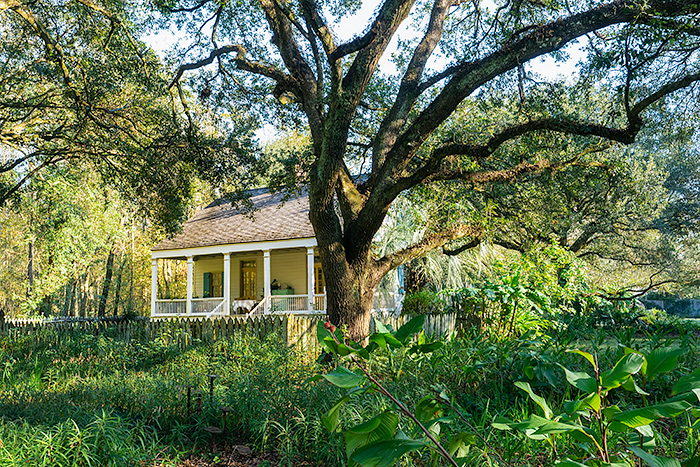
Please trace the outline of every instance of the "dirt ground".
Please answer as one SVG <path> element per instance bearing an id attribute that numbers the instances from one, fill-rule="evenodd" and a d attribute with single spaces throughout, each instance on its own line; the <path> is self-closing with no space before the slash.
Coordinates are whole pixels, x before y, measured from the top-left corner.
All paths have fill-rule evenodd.
<path id="1" fill-rule="evenodd" d="M 208 467 L 212 466 L 221 467 L 279 467 L 279 462 L 275 454 L 267 453 L 259 453 L 253 452 L 246 444 L 227 444 L 225 445 L 217 444 L 214 450 L 211 454 L 203 455 L 194 455 L 181 463 L 177 467 Z"/>

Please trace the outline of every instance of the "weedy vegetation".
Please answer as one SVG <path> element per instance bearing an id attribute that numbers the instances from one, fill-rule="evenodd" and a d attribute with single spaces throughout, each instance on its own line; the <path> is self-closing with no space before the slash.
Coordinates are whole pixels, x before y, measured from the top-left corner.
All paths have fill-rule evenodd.
<path id="1" fill-rule="evenodd" d="M 357 466 L 534 465 L 594 466 L 697 466 L 700 458 L 698 427 L 700 387 L 698 332 L 690 322 L 618 305 L 599 312 L 551 314 L 534 321 L 520 298 L 518 308 L 498 307 L 493 326 L 487 323 L 465 329 L 448 339 L 423 334 L 421 314 L 397 330 L 379 323 L 364 348 L 343 338 L 343 331 L 320 325 L 317 335 L 326 352 L 318 358 L 287 347 L 281 337 L 274 334 L 261 338 L 250 334 L 222 339 L 213 344 L 198 341 L 183 350 L 166 335 L 152 341 L 124 340 L 107 334 L 39 332 L 35 334 L 3 337 L 0 341 L 0 465 L 90 466 L 177 465 L 190 453 L 215 456 L 207 426 L 223 427 L 222 407 L 229 407 L 226 433 L 217 438 L 217 444 L 247 442 L 253 449 L 277 452 L 281 465 Z M 218 375 L 210 397 L 208 374 Z M 485 294 L 471 294 L 483 301 Z"/>

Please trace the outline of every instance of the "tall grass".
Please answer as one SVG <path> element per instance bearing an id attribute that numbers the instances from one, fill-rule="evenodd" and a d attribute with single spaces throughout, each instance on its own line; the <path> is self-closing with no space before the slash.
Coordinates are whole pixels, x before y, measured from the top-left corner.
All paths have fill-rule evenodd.
<path id="1" fill-rule="evenodd" d="M 244 438 L 253 448 L 277 451 L 283 465 L 294 466 L 303 461 L 322 466 L 344 466 L 344 441 L 341 433 L 330 433 L 324 429 L 320 418 L 340 396 L 337 389 L 323 382 L 308 382 L 309 377 L 324 370 L 307 356 L 287 347 L 279 336 L 271 335 L 261 340 L 249 335 L 220 341 L 214 344 L 197 343 L 183 352 L 166 337 L 149 342 L 126 342 L 106 336 L 77 333 L 59 336 L 48 332 L 26 337 L 2 338 L 0 346 L 0 456 L 1 465 L 174 465 L 186 452 L 211 450 L 211 437 L 202 428 L 212 425 L 222 426 L 222 406 L 230 407 L 228 436 L 237 443 Z M 603 367 L 617 360 L 626 346 L 646 350 L 665 344 L 688 349 L 683 364 L 676 372 L 654 381 L 651 393 L 660 400 L 666 397 L 678 376 L 698 368 L 697 335 L 682 328 L 647 329 L 642 332 L 624 332 L 614 327 L 587 327 L 574 334 L 566 323 L 552 327 L 548 334 L 526 334 L 516 339 L 503 340 L 488 334 L 470 334 L 451 341 L 431 355 L 396 355 L 390 360 L 381 353 L 369 363 L 374 374 L 409 407 L 429 392 L 446 391 L 461 408 L 468 425 L 456 418 L 448 429 L 456 432 L 474 427 L 482 436 L 469 455 L 469 465 L 489 465 L 494 449 L 512 465 L 535 465 L 549 462 L 547 449 L 520 435 L 506 436 L 489 428 L 492 420 L 499 415 L 521 420 L 537 409 L 512 384 L 525 379 L 556 408 L 567 398 L 572 398 L 557 362 L 573 370 L 583 370 L 580 359 L 564 351 L 573 346 L 596 351 Z M 354 425 L 392 406 L 390 402 L 374 393 L 348 402 L 341 412 L 344 426 Z M 429 452 L 402 459 L 401 466 L 432 466 Z M 672 438 L 675 448 L 686 449 L 697 439 L 684 435 L 680 425 Z M 186 388 L 203 391 L 201 410 L 198 397 L 193 398 L 191 417 L 187 417 Z M 216 374 L 214 400 L 209 403 L 207 374 Z M 410 433 L 411 424 L 403 420 L 401 428 Z M 572 441 L 560 449 L 577 449 Z M 624 403 L 636 404 L 632 397 Z"/>

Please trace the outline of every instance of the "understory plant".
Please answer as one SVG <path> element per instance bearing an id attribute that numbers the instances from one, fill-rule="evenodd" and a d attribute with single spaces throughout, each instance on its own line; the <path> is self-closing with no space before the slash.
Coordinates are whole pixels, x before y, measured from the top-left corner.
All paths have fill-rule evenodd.
<path id="1" fill-rule="evenodd" d="M 442 341 L 426 342 L 422 329 L 424 315 L 418 315 L 397 330 L 376 321 L 376 332 L 370 335 L 368 345 L 364 347 L 344 338 L 343 333 L 328 322 L 318 324 L 317 332 L 319 341 L 328 353 L 338 358 L 340 363 L 333 371 L 314 377 L 313 381 L 324 379 L 345 392 L 322 417 L 325 428 L 332 432 L 343 431 L 348 467 L 386 467 L 395 464 L 402 456 L 415 451 L 425 451 L 435 466 L 439 457 L 453 467 L 468 465 L 470 448 L 479 439 L 485 441 L 468 422 L 454 401 L 443 391 L 436 391 L 423 397 L 411 408 L 390 391 L 381 379 L 370 368 L 373 354 L 383 351 L 391 358 L 394 353 L 401 352 L 416 358 L 432 353 L 443 345 Z M 343 426 L 340 414 L 342 407 L 353 399 L 371 394 L 379 394 L 389 400 L 387 408 L 358 424 Z M 457 421 L 470 429 L 464 430 L 457 428 Z"/>
<path id="2" fill-rule="evenodd" d="M 663 402 L 649 403 L 650 395 L 644 388 L 661 374 L 674 370 L 682 353 L 682 349 L 663 346 L 646 354 L 625 346 L 624 354 L 611 369 L 604 371 L 600 367 L 597 354 L 578 350 L 569 350 L 585 358 L 592 368 L 592 373 L 573 371 L 559 364 L 565 374 L 568 384 L 580 392 L 581 397 L 565 402 L 561 411 L 557 413 L 543 397 L 535 393 L 528 382 L 516 382 L 515 386 L 528 394 L 529 398 L 542 409 L 542 415 L 533 414 L 521 421 L 514 421 L 501 417 L 494 420 L 493 427 L 502 430 L 519 430 L 531 439 L 547 441 L 551 446 L 556 465 L 568 467 L 596 466 L 625 467 L 636 465 L 636 458 L 651 467 L 682 467 L 699 466 L 698 445 L 685 455 L 686 459 L 682 464 L 677 458 L 654 454 L 655 449 L 668 445 L 668 434 L 656 423 L 663 419 L 671 419 L 686 415 L 689 422 L 684 428 L 688 437 L 698 428 L 700 389 L 700 369 L 682 376 L 673 387 L 671 397 Z M 557 436 L 569 435 L 584 453 L 577 457 L 560 457 L 557 448 Z M 624 390 L 637 395 L 642 404 L 638 407 L 619 406 L 614 402 L 626 400 L 617 396 L 616 391 Z"/>

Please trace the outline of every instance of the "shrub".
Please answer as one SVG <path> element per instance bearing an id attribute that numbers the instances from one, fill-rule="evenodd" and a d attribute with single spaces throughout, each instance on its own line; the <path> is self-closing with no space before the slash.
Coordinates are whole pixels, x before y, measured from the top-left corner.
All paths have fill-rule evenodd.
<path id="1" fill-rule="evenodd" d="M 448 308 L 443 300 L 437 293 L 427 290 L 422 290 L 407 294 L 403 302 L 402 313 L 411 315 L 416 314 L 438 314 L 450 312 Z"/>

